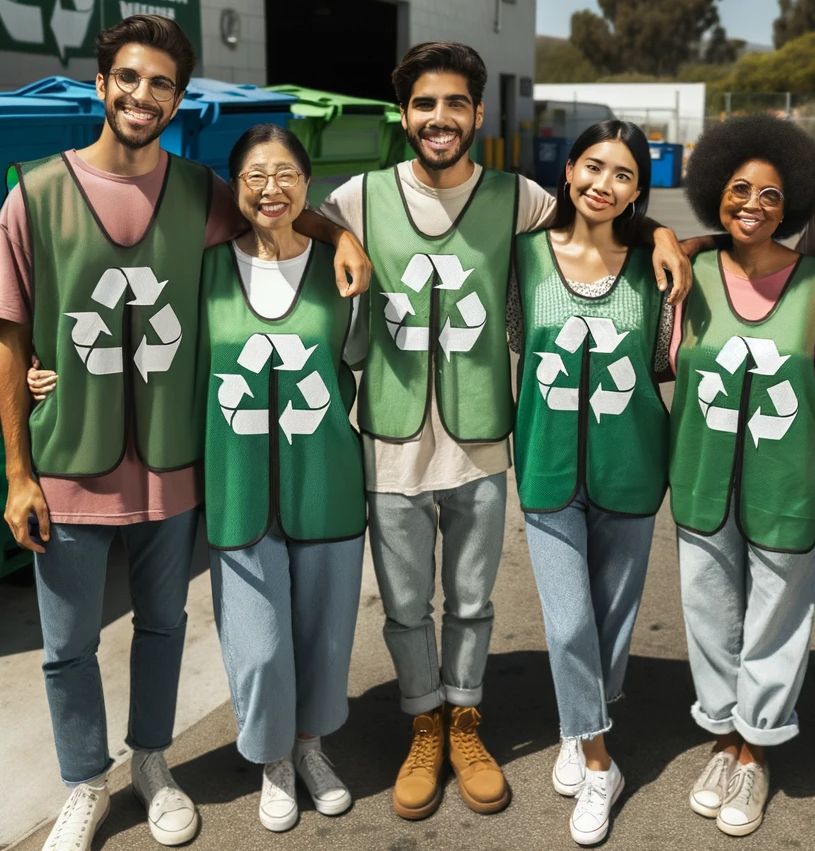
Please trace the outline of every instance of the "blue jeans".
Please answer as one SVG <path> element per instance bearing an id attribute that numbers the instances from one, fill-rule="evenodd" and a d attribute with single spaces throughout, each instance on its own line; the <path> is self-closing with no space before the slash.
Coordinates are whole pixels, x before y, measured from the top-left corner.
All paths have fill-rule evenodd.
<path id="1" fill-rule="evenodd" d="M 45 683 L 62 780 L 72 786 L 103 774 L 110 766 L 104 698 L 97 658 L 108 553 L 116 532 L 121 532 L 128 555 L 134 632 L 131 648 L 130 710 L 127 745 L 144 750 L 164 750 L 171 744 L 179 676 L 186 626 L 185 609 L 198 513 L 197 508 L 168 519 L 123 526 L 53 524 L 45 554 L 35 554 L 35 574 L 43 635 Z"/>
<path id="2" fill-rule="evenodd" d="M 502 552 L 506 498 L 506 473 L 499 473 L 455 488 L 409 496 L 399 494 L 368 492 L 371 551 L 386 618 L 383 633 L 397 673 L 403 711 L 415 716 L 440 706 L 445 700 L 459 706 L 477 706 L 481 701 L 494 613 L 490 600 Z M 440 675 L 432 602 L 435 590 L 436 567 L 434 555 L 437 527 L 443 535 L 441 582 L 445 597 L 442 625 L 442 667 Z"/>
<path id="3" fill-rule="evenodd" d="M 247 760 L 262 764 L 290 754 L 297 731 L 314 736 L 327 735 L 342 726 L 348 715 L 347 682 L 361 586 L 364 535 L 346 542 L 303 544 L 287 542 L 272 531 L 252 547 L 228 551 L 211 550 L 210 562 L 215 616 L 238 729 L 237 747 Z"/>
<path id="4" fill-rule="evenodd" d="M 778 745 L 791 739 L 799 732 L 795 707 L 806 673 L 815 607 L 815 550 L 805 554 L 772 553 L 750 544 L 742 537 L 732 512 L 722 530 L 711 536 L 704 536 L 679 528 L 678 533 L 680 576 L 690 664 L 698 700 L 690 711 L 695 721 L 707 731 L 719 736 L 736 731 L 749 743 L 762 746 Z"/>
<path id="5" fill-rule="evenodd" d="M 644 586 L 655 517 L 627 517 L 604 512 L 590 505 L 582 489 L 570 505 L 560 511 L 544 514 L 526 513 L 526 531 L 532 563 L 543 611 L 550 662 L 554 682 L 563 738 L 591 738 L 611 728 L 606 704 L 621 696 L 632 634 Z"/>

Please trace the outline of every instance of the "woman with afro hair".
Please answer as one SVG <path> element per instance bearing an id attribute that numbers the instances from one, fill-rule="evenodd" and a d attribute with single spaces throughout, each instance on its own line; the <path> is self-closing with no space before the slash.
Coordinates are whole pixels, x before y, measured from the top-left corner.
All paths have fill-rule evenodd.
<path id="1" fill-rule="evenodd" d="M 709 128 L 699 140 L 688 168 L 685 193 L 703 225 L 727 232 L 733 240 L 730 249 L 700 254 L 694 260 L 694 282 L 688 299 L 677 313 L 671 350 L 677 379 L 672 414 L 671 502 L 677 526 L 682 595 L 690 662 L 697 699 L 690 712 L 698 725 L 716 737 L 711 757 L 690 793 L 690 806 L 729 835 L 748 835 L 761 824 L 770 780 L 764 748 L 788 741 L 799 732 L 795 705 L 805 676 L 815 603 L 815 258 L 802 256 L 779 242 L 800 231 L 815 211 L 815 141 L 793 123 L 765 115 L 735 118 Z"/>

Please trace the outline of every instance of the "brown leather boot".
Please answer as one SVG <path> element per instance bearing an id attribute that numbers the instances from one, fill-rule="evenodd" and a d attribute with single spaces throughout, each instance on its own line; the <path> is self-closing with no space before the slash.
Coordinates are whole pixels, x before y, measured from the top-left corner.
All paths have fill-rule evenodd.
<path id="1" fill-rule="evenodd" d="M 443 763 L 444 747 L 442 709 L 438 708 L 428 713 L 415 716 L 413 723 L 413 738 L 408 756 L 399 771 L 393 792 L 393 804 L 395 812 L 403 818 L 413 820 L 422 819 L 432 814 L 438 808 L 442 795 L 442 789 L 439 780 Z"/>
<path id="2" fill-rule="evenodd" d="M 481 715 L 475 707 L 461 707 L 448 705 L 447 718 L 448 743 L 450 760 L 455 771 L 461 796 L 469 808 L 478 813 L 485 814 L 497 812 L 505 808 L 509 802 L 510 794 L 505 779 L 499 766 L 487 751 L 480 739 L 477 729 L 481 722 Z"/>

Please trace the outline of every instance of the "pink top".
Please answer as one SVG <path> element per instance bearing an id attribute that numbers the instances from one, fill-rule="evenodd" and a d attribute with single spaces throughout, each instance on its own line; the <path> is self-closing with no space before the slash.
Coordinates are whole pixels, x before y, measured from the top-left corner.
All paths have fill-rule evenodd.
<path id="1" fill-rule="evenodd" d="M 168 518 L 193 508 L 202 501 L 202 470 L 195 468 L 160 474 L 151 472 L 139 461 L 131 443 L 121 464 L 111 473 L 98 477 L 73 480 L 41 477 L 41 485 L 49 507 L 52 522 L 86 524 L 121 525 Z M 74 150 L 65 154 L 90 202 L 112 239 L 124 245 L 131 245 L 139 241 L 151 220 L 162 186 L 168 162 L 168 155 L 162 150 L 158 167 L 150 173 L 134 177 L 125 177 L 104 172 L 85 163 Z M 0 319 L 29 325 L 31 321 L 22 293 L 31 294 L 31 241 L 21 190 L 15 186 L 0 211 Z M 229 240 L 245 229 L 246 225 L 234 202 L 228 184 L 215 176 L 211 208 L 206 230 L 206 247 Z"/>
<path id="2" fill-rule="evenodd" d="M 749 321 L 757 321 L 763 319 L 774 307 L 796 265 L 793 264 L 769 276 L 752 280 L 739 276 L 723 267 L 726 287 L 733 308 L 740 317 Z M 676 373 L 676 358 L 681 339 L 682 305 L 678 304 L 675 309 L 674 321 L 670 347 L 670 361 L 672 370 Z"/>

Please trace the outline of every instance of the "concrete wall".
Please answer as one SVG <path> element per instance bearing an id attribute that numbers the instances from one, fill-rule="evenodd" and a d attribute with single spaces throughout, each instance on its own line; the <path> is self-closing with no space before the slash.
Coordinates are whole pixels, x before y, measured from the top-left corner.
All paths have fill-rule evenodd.
<path id="1" fill-rule="evenodd" d="M 51 76 L 65 76 L 82 81 L 91 81 L 95 79 L 97 68 L 95 59 L 70 59 L 66 68 L 56 56 L 47 56 L 32 54 L 0 51 L 0 91 L 8 91 L 15 90 L 40 79 Z"/>
<path id="2" fill-rule="evenodd" d="M 410 43 L 415 44 L 426 41 L 446 39 L 469 43 L 480 53 L 487 66 L 489 77 L 484 96 L 485 106 L 485 117 L 482 134 L 494 137 L 500 135 L 500 74 L 516 75 L 517 121 L 531 121 L 534 113 L 533 97 L 520 97 L 518 89 L 520 77 L 534 78 L 535 62 L 535 31 L 536 13 L 535 0 L 518 0 L 512 3 L 499 0 L 411 0 L 409 10 Z M 497 9 L 500 17 L 500 32 L 495 32 Z"/>
<path id="3" fill-rule="evenodd" d="M 225 81 L 266 85 L 266 17 L 264 0 L 201 0 L 203 62 L 195 74 Z M 240 15 L 240 38 L 237 46 L 233 49 L 222 42 L 220 31 L 221 11 L 230 7 Z"/>

